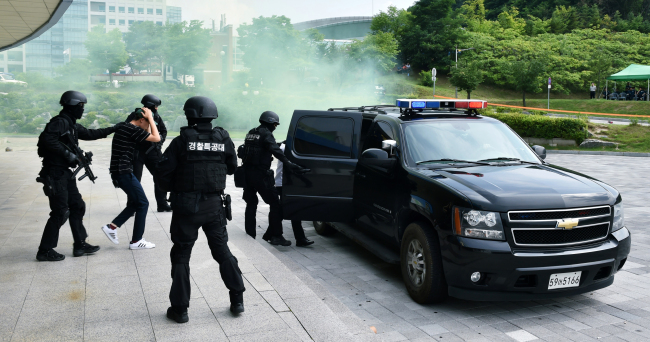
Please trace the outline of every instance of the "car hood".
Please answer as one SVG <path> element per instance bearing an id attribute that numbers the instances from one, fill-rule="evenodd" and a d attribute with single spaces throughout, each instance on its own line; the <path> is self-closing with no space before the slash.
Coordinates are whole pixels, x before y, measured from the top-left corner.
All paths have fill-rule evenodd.
<path id="1" fill-rule="evenodd" d="M 608 204 L 613 206 L 619 194 L 615 189 L 587 176 L 552 165 L 538 165 L 520 164 L 504 166 L 482 166 L 438 169 L 434 172 L 444 177 L 436 177 L 436 181 L 441 182 L 459 191 L 468 198 L 476 209 L 499 211 L 530 209 L 573 208 Z"/>

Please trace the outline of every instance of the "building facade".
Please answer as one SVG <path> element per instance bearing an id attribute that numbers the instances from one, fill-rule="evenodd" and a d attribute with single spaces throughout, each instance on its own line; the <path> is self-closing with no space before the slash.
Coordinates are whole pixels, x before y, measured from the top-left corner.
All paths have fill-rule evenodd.
<path id="1" fill-rule="evenodd" d="M 47 31 L 37 38 L 24 45 L 25 55 L 25 72 L 36 71 L 43 73 L 44 75 L 51 76 L 56 68 L 62 66 L 67 62 L 73 58 L 87 58 L 87 53 L 84 44 L 88 30 L 88 0 L 74 0 L 59 22 Z"/>
<path id="2" fill-rule="evenodd" d="M 293 27 L 297 30 L 301 31 L 309 29 L 315 29 L 325 36 L 325 40 L 340 41 L 356 39 L 361 40 L 371 32 L 370 26 L 372 21 L 372 17 L 340 17 L 321 19 L 297 23 L 293 24 Z"/>
<path id="3" fill-rule="evenodd" d="M 171 6 L 167 6 L 166 17 L 167 22 L 171 24 L 181 23 L 182 21 L 182 9 L 181 7 Z"/>
<path id="4" fill-rule="evenodd" d="M 15 74 L 25 72 L 25 56 L 23 46 L 0 52 L 0 72 L 5 72 Z"/>
<path id="5" fill-rule="evenodd" d="M 108 0 L 104 1 L 89 1 L 90 25 L 91 28 L 100 24 L 105 26 L 108 31 L 117 28 L 123 32 L 127 32 L 129 26 L 135 22 L 147 21 L 151 21 L 161 26 L 166 22 L 166 13 L 167 11 L 166 0 Z"/>

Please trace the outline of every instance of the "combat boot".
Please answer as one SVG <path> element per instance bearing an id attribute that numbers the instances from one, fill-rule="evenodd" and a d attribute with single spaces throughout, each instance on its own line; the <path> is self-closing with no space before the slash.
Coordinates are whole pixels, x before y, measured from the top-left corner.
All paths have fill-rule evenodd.
<path id="1" fill-rule="evenodd" d="M 305 247 L 310 245 L 314 243 L 315 242 L 306 238 L 303 239 L 297 239 L 296 242 L 296 246 L 301 247 Z"/>
<path id="2" fill-rule="evenodd" d="M 44 251 L 39 250 L 36 257 L 38 261 L 61 261 L 65 259 L 65 256 L 59 253 L 58 253 L 53 249 L 48 249 L 50 250 Z"/>
<path id="3" fill-rule="evenodd" d="M 168 205 L 170 204 L 164 203 L 163 205 L 159 205 L 157 208 L 157 211 L 160 212 L 172 212 L 172 210 L 171 206 Z"/>
<path id="4" fill-rule="evenodd" d="M 237 314 L 237 315 L 244 312 L 243 295 L 243 293 L 236 293 L 230 292 L 230 299 L 231 303 L 230 310 L 233 314 Z"/>
<path id="5" fill-rule="evenodd" d="M 279 235 L 281 236 L 273 236 L 269 241 L 270 244 L 275 245 L 285 246 L 289 246 L 291 245 L 291 241 L 286 240 L 283 236 Z"/>
<path id="6" fill-rule="evenodd" d="M 84 255 L 85 254 L 91 254 L 96 252 L 100 250 L 100 246 L 95 246 L 88 244 L 85 241 L 78 245 L 73 245 L 73 254 L 75 257 L 79 257 Z"/>
<path id="7" fill-rule="evenodd" d="M 177 312 L 182 310 L 176 310 L 172 307 L 169 307 L 167 311 L 167 318 L 171 319 L 177 322 L 178 323 L 185 323 L 189 321 L 188 312 L 187 314 L 187 309 L 179 313 L 180 312 Z"/>

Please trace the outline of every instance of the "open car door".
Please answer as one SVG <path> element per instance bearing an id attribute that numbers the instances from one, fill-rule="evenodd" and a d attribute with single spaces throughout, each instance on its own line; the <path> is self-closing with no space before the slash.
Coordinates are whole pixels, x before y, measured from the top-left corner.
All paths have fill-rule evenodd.
<path id="1" fill-rule="evenodd" d="M 285 149 L 285 154 L 290 161 L 311 170 L 303 175 L 291 174 L 286 168 L 283 174 L 283 195 L 282 202 L 284 219 L 309 221 L 344 222 L 351 221 L 354 217 L 353 193 L 355 168 L 359 157 L 359 144 L 362 118 L 362 114 L 357 112 L 311 111 L 295 110 L 289 128 Z"/>

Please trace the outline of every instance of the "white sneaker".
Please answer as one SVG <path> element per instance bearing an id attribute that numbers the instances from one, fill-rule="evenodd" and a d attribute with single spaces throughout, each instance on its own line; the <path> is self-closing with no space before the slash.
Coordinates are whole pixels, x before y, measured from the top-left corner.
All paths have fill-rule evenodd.
<path id="1" fill-rule="evenodd" d="M 109 240 L 115 244 L 119 244 L 119 241 L 117 233 L 117 229 L 112 229 L 107 225 L 106 225 L 101 228 L 102 230 L 108 238 Z"/>
<path id="2" fill-rule="evenodd" d="M 140 249 L 148 249 L 155 248 L 155 244 L 147 241 L 144 238 L 134 243 L 132 243 L 129 245 L 129 249 L 133 250 Z"/>

